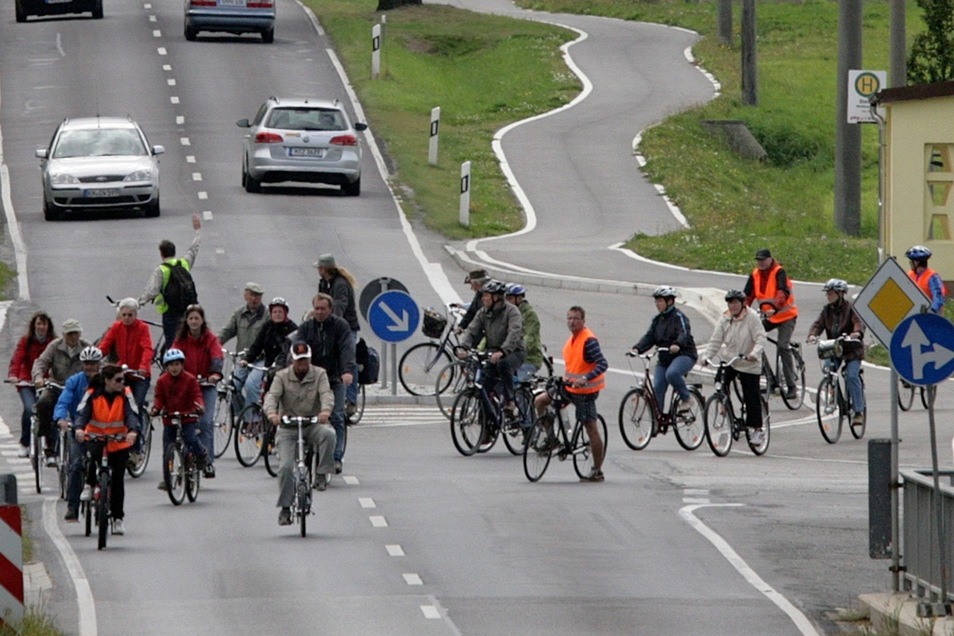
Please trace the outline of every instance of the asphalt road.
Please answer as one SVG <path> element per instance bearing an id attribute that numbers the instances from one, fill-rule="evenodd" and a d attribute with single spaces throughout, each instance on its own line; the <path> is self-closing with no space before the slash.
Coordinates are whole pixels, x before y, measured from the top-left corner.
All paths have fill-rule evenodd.
<path id="1" fill-rule="evenodd" d="M 792 414 L 775 400 L 771 450 L 760 459 L 743 450 L 719 460 L 705 449 L 683 452 L 667 434 L 639 453 L 624 449 L 616 427 L 616 405 L 631 382 L 622 353 L 641 335 L 654 311 L 648 297 L 552 287 L 571 276 L 653 285 L 665 282 L 701 290 L 739 285 L 739 278 L 666 268 L 605 249 L 635 232 L 670 229 L 675 217 L 634 170 L 630 139 L 655 118 L 711 96 L 712 86 L 681 54 L 694 37 L 674 29 L 579 18 L 588 34 L 577 62 L 596 87 L 588 98 L 562 115 L 519 127 L 504 137 L 503 149 L 534 206 L 538 230 L 516 238 L 453 246 L 521 278 L 528 270 L 552 272 L 547 286 L 531 286 L 529 297 L 542 317 L 544 342 L 559 351 L 566 306 L 582 304 L 614 368 L 600 404 L 611 430 L 604 485 L 579 484 L 569 464 L 554 462 L 540 484 L 528 484 L 517 460 L 498 447 L 483 457 L 461 458 L 452 450 L 446 424 L 432 407 L 371 404 L 364 423 L 351 431 L 344 475 L 318 496 L 307 539 L 275 524 L 276 482 L 259 467 L 243 470 L 229 454 L 218 462 L 217 480 L 204 482 L 198 503 L 174 508 L 156 488 L 158 465 L 127 487 L 128 533 L 100 554 L 77 526 L 62 524 L 63 505 L 21 489 L 34 521 L 38 554 L 55 580 L 48 606 L 69 633 L 89 633 L 92 607 L 94 631 L 103 634 L 204 632 L 212 634 L 334 630 L 342 634 L 515 633 L 768 634 L 831 633 L 836 629 L 824 613 L 864 592 L 887 589 L 887 563 L 867 559 L 866 442 L 846 439 L 831 447 L 821 440 L 810 408 Z M 440 238 L 416 227 L 413 241 L 369 151 L 360 198 L 343 198 L 330 189 L 276 187 L 257 197 L 241 190 L 237 119 L 250 116 L 268 94 L 348 97 L 326 52 L 329 44 L 294 3 L 280 1 L 275 45 L 265 46 L 253 37 L 208 36 L 188 44 L 182 36 L 180 7 L 126 2 L 108 6 L 105 20 L 63 19 L 16 25 L 10 7 L 0 14 L 0 125 L 10 202 L 26 244 L 30 294 L 9 308 L 1 340 L 7 357 L 34 307 L 47 309 L 58 324 L 70 315 L 83 321 L 87 336 L 99 335 L 112 317 L 103 295 L 137 295 L 157 257 L 160 237 L 188 245 L 191 212 L 202 212 L 206 223 L 195 276 L 213 328 L 224 322 L 248 279 L 291 301 L 293 315 L 305 310 L 318 282 L 310 262 L 329 250 L 364 283 L 384 275 L 400 278 L 423 306 L 451 300 L 464 274 Z M 98 112 L 134 115 L 155 143 L 163 144 L 163 212 L 159 220 L 103 218 L 44 223 L 34 149 L 44 144 L 61 118 Z M 574 142 L 575 128 L 592 125 L 588 138 L 604 139 L 613 149 L 567 166 L 536 163 L 534 149 Z M 642 63 L 639 76 L 614 73 L 636 86 L 608 86 L 591 65 L 625 40 Z M 887 373 L 868 370 L 869 426 L 866 439 L 888 436 Z M 929 459 L 923 410 L 903 418 L 902 465 L 923 467 Z M 800 337 L 821 304 L 818 289 L 800 283 Z M 11 390 L 0 396 L 0 416 L 15 432 L 20 408 Z M 11 471 L 23 475 L 13 437 L 0 439 L 0 454 Z M 938 400 L 940 439 L 951 438 L 950 399 L 942 390 Z M 543 179 L 560 174 L 560 201 L 541 196 Z M 703 315 L 686 307 L 701 343 L 711 331 Z M 582 209 L 592 233 L 575 235 L 554 229 L 578 226 Z M 77 563 L 92 594 L 74 585 Z M 811 354 L 809 386 L 820 379 Z M 707 538 L 704 526 L 725 540 L 718 546 Z M 664 77 L 682 78 L 656 89 Z"/>

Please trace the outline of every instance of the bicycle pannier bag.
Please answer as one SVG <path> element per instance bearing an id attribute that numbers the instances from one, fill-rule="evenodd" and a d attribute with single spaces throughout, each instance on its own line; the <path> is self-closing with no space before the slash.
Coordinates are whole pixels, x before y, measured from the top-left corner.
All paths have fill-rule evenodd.
<path id="1" fill-rule="evenodd" d="M 365 341 L 361 337 L 356 344 L 356 361 L 359 370 L 358 377 L 358 382 L 364 385 L 373 384 L 377 382 L 379 378 L 380 363 L 379 354 L 374 348 L 367 345 Z"/>
<path id="2" fill-rule="evenodd" d="M 830 340 L 818 340 L 817 354 L 820 359 L 825 359 L 838 358 L 842 357 L 842 343 L 836 339 L 832 339 Z"/>

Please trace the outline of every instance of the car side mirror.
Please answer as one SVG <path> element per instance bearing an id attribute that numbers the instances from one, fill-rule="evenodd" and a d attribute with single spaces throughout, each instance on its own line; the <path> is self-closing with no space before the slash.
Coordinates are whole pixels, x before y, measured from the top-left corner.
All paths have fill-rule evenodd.
<path id="1" fill-rule="evenodd" d="M 252 126 L 251 125 L 248 119 L 241 119 L 236 122 L 237 127 L 238 126 L 244 128 L 249 128 Z"/>
<path id="2" fill-rule="evenodd" d="M 48 150 L 45 148 L 39 148 L 35 150 L 35 156 L 38 158 L 43 159 L 47 159 L 48 157 Z"/>
<path id="3" fill-rule="evenodd" d="M 355 123 L 353 128 L 357 131 L 363 131 L 367 130 L 368 127 L 366 123 Z"/>
<path id="4" fill-rule="evenodd" d="M 155 155 L 159 155 L 164 153 L 165 151 L 164 146 L 160 145 L 156 145 L 152 147 L 152 154 Z"/>

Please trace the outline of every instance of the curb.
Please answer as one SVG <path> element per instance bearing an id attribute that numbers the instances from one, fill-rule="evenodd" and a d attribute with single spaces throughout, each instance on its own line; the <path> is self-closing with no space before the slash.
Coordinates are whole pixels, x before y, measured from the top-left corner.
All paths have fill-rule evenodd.
<path id="1" fill-rule="evenodd" d="M 948 636 L 954 632 L 954 617 L 922 617 L 917 614 L 919 600 L 906 593 L 876 593 L 859 595 L 860 604 L 867 609 L 872 628 L 879 634 L 897 634 L 901 636 Z"/>

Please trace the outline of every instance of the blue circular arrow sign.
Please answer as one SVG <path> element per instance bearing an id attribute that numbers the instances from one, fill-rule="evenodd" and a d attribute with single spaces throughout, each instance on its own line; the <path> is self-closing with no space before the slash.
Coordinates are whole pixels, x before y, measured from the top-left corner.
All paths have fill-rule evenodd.
<path id="1" fill-rule="evenodd" d="M 412 336 L 418 327 L 420 319 L 420 311 L 417 304 L 409 294 L 403 291 L 395 290 L 390 290 L 377 295 L 370 303 L 368 311 L 368 321 L 374 334 L 386 342 L 400 342 Z"/>
<path id="2" fill-rule="evenodd" d="M 892 364 L 900 376 L 909 383 L 917 385 L 932 385 L 940 383 L 954 373 L 954 326 L 948 319 L 936 314 L 926 313 L 911 316 L 902 321 L 892 334 L 890 352 Z"/>

